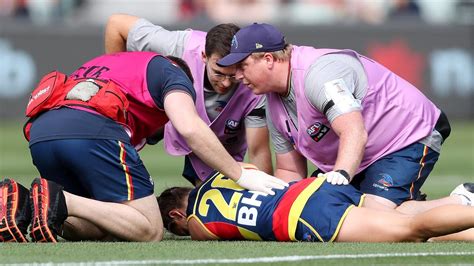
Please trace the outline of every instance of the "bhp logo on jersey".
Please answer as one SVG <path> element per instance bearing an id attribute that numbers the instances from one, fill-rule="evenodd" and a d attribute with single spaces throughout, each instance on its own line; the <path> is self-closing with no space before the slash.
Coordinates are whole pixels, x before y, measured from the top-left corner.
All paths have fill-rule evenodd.
<path id="1" fill-rule="evenodd" d="M 318 142 L 329 132 L 330 128 L 319 122 L 314 123 L 314 124 L 307 128 L 307 133 L 314 141 Z"/>
<path id="2" fill-rule="evenodd" d="M 239 121 L 228 119 L 225 123 L 225 128 L 224 133 L 227 134 L 234 134 L 238 132 L 236 131 L 239 131 L 241 126 Z"/>

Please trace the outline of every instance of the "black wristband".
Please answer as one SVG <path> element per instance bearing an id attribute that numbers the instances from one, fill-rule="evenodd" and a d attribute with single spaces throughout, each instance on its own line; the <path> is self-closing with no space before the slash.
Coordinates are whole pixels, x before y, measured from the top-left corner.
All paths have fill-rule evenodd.
<path id="1" fill-rule="evenodd" d="M 350 183 L 351 179 L 351 178 L 347 171 L 341 169 L 339 170 L 335 170 L 335 172 L 337 172 L 344 176 Z"/>

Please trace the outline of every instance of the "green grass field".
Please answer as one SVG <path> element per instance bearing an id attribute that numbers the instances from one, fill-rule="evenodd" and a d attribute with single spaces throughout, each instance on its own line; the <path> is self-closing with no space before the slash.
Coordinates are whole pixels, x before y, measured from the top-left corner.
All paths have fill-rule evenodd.
<path id="1" fill-rule="evenodd" d="M 458 264 L 468 265 L 474 263 L 474 244 L 462 242 L 436 243 L 400 243 L 394 244 L 338 243 L 327 244 L 321 243 L 283 243 L 261 242 L 196 242 L 166 234 L 165 241 L 158 243 L 127 243 L 63 242 L 59 244 L 0 244 L 0 264 L 14 264 L 19 265 L 35 263 L 97 265 L 189 264 L 255 264 L 268 263 L 279 265 L 292 265 L 323 264 L 335 265 L 346 264 L 357 265 L 390 264 L 406 265 L 411 264 Z M 445 196 L 458 184 L 469 181 L 474 183 L 474 123 L 458 122 L 452 124 L 454 132 L 444 145 L 440 160 L 423 188 L 431 199 Z M 12 177 L 26 186 L 38 175 L 31 161 L 27 144 L 21 133 L 22 122 L 14 121 L 7 122 L 3 121 L 0 125 L 0 177 Z M 189 185 L 180 175 L 182 168 L 181 159 L 166 155 L 160 145 L 148 147 L 141 152 L 142 159 L 155 180 L 156 194 L 168 186 Z"/>

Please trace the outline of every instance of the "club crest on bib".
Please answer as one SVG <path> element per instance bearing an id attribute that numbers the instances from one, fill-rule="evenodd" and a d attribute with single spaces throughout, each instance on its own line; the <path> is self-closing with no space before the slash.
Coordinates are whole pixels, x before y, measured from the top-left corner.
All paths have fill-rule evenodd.
<path id="1" fill-rule="evenodd" d="M 234 134 L 238 132 L 240 130 L 241 126 L 240 121 L 229 119 L 227 119 L 225 123 L 225 128 L 224 133 L 227 134 Z"/>
<path id="2" fill-rule="evenodd" d="M 327 126 L 319 122 L 316 122 L 307 128 L 306 132 L 314 141 L 319 142 L 330 130 L 331 129 Z"/>

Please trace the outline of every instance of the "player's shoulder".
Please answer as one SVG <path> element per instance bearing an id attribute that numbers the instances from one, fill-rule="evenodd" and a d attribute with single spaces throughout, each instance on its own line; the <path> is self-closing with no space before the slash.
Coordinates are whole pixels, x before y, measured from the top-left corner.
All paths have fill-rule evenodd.
<path id="1" fill-rule="evenodd" d="M 192 239 L 195 240 L 218 240 L 219 238 L 208 230 L 207 230 L 202 222 L 197 217 L 193 215 L 188 218 L 188 228 Z"/>

